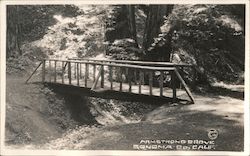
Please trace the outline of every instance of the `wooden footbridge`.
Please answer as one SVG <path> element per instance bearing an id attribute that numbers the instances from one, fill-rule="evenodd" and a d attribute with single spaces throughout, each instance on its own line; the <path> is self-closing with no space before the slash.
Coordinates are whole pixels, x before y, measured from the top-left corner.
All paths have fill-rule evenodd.
<path id="1" fill-rule="evenodd" d="M 94 91 L 108 90 L 112 90 L 120 92 L 126 92 L 134 94 L 138 94 L 151 96 L 168 97 L 172 97 L 173 101 L 177 101 L 177 91 L 181 90 L 177 88 L 177 84 L 181 84 L 185 92 L 188 96 L 191 103 L 194 103 L 194 99 L 187 85 L 183 79 L 179 71 L 183 68 L 189 67 L 190 69 L 191 65 L 185 64 L 176 64 L 168 62 L 156 62 L 138 61 L 116 60 L 109 60 L 87 59 L 72 58 L 72 59 L 63 60 L 55 59 L 46 59 L 42 60 L 35 70 L 29 77 L 26 81 L 27 84 L 34 74 L 41 66 L 41 82 L 46 83 L 58 84 L 65 85 L 69 85 L 79 87 L 89 88 Z"/>

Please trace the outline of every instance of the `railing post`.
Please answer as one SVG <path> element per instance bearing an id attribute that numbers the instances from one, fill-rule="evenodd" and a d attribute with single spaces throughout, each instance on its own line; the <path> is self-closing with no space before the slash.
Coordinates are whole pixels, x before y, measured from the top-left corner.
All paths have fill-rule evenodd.
<path id="1" fill-rule="evenodd" d="M 62 61 L 62 84 L 64 84 L 64 71 L 65 73 L 64 68 L 64 61 Z"/>
<path id="2" fill-rule="evenodd" d="M 143 71 L 139 70 L 139 94 L 141 94 L 141 87 L 143 79 L 144 76 Z"/>
<path id="3" fill-rule="evenodd" d="M 137 73 L 135 72 L 137 72 L 135 68 L 134 71 L 134 83 L 137 84 Z"/>
<path id="4" fill-rule="evenodd" d="M 96 65 L 94 63 L 93 68 L 93 80 L 95 83 L 96 77 Z"/>
<path id="5" fill-rule="evenodd" d="M 82 79 L 82 64 L 80 62 L 80 73 L 79 71 L 80 75 L 80 79 Z"/>
<path id="6" fill-rule="evenodd" d="M 74 63 L 74 76 L 76 80 L 76 76 L 77 72 L 76 70 L 77 66 L 76 68 L 77 65 L 78 64 Z"/>
<path id="7" fill-rule="evenodd" d="M 42 82 L 45 82 L 45 70 L 46 60 L 43 60 L 42 67 Z"/>
<path id="8" fill-rule="evenodd" d="M 77 63 L 77 86 L 79 86 L 79 75 L 80 77 L 79 72 L 79 63 Z"/>
<path id="9" fill-rule="evenodd" d="M 149 71 L 149 91 L 150 95 L 152 95 L 152 91 L 153 81 L 153 71 Z"/>
<path id="10" fill-rule="evenodd" d="M 89 79 L 89 64 L 87 62 L 86 67 L 87 73 L 86 78 Z"/>
<path id="11" fill-rule="evenodd" d="M 84 77 L 85 83 L 85 87 L 87 87 L 88 76 L 86 75 L 88 75 L 87 64 L 86 62 L 85 67 L 85 73 Z"/>
<path id="12" fill-rule="evenodd" d="M 120 86 L 119 91 L 122 91 L 122 72 L 123 74 L 122 69 L 120 66 L 120 71 L 119 76 Z"/>
<path id="13" fill-rule="evenodd" d="M 159 84 L 160 88 L 160 97 L 164 96 L 163 95 L 163 80 L 164 82 L 163 77 L 163 71 L 160 71 L 160 80 Z"/>
<path id="14" fill-rule="evenodd" d="M 110 87 L 112 91 L 113 89 L 113 67 L 111 65 L 109 68 L 109 75 Z"/>
<path id="15" fill-rule="evenodd" d="M 144 86 L 145 82 L 145 71 L 143 69 L 142 74 L 143 74 L 142 79 L 142 83 Z"/>
<path id="16" fill-rule="evenodd" d="M 104 67 L 105 66 L 101 65 L 101 88 L 104 88 Z"/>
<path id="17" fill-rule="evenodd" d="M 130 68 L 126 68 L 128 69 L 128 76 L 129 90 L 130 94 L 131 93 L 132 87 L 131 74 L 132 74 Z"/>
<path id="18" fill-rule="evenodd" d="M 68 62 L 68 72 L 69 84 L 71 84 L 71 62 Z"/>
<path id="19" fill-rule="evenodd" d="M 52 75 L 51 77 L 52 71 L 51 64 L 51 60 L 49 60 L 49 82 L 53 81 L 52 80 Z"/>
<path id="20" fill-rule="evenodd" d="M 56 84 L 57 76 L 57 70 L 56 72 L 57 65 L 57 61 L 55 59 L 54 64 L 54 81 Z"/>
<path id="21" fill-rule="evenodd" d="M 176 79 L 174 71 L 171 71 L 171 81 L 173 93 L 173 102 L 176 102 Z"/>

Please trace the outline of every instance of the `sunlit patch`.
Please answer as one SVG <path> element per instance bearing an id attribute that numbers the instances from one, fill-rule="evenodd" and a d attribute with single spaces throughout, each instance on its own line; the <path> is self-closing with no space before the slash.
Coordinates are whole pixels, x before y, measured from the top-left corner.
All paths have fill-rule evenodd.
<path id="1" fill-rule="evenodd" d="M 227 15 L 223 15 L 217 20 L 219 20 L 223 23 L 221 24 L 228 26 L 236 31 L 242 31 L 243 29 L 242 28 L 237 21 L 231 18 Z"/>

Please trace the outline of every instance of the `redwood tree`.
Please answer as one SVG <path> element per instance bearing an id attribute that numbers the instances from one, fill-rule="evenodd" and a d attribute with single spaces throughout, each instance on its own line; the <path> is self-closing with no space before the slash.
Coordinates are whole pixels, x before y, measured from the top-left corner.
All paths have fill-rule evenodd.
<path id="1" fill-rule="evenodd" d="M 7 51 L 7 58 L 11 56 L 16 56 L 21 55 L 20 44 L 20 32 L 21 30 L 19 22 L 20 21 L 19 16 L 19 6 L 15 5 L 13 6 L 7 6 L 7 39 L 6 43 Z"/>
<path id="2" fill-rule="evenodd" d="M 138 46 L 137 39 L 136 25 L 135 18 L 135 9 L 133 5 L 128 5 L 126 6 L 127 14 L 128 24 L 129 28 L 129 32 L 132 39 L 134 39 L 134 40 Z"/>
<path id="3" fill-rule="evenodd" d="M 146 24 L 144 32 L 143 43 L 143 47 L 146 53 L 148 50 L 148 49 L 153 42 L 154 37 L 157 37 L 160 31 L 160 25 L 161 27 L 163 20 L 164 22 L 164 16 L 166 16 L 171 13 L 172 9 L 173 9 L 173 5 L 149 5 L 149 8 L 147 14 Z"/>

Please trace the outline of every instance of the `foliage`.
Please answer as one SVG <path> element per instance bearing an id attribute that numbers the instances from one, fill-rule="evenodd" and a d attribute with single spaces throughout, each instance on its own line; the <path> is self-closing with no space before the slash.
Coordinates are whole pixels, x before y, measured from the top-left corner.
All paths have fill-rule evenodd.
<path id="1" fill-rule="evenodd" d="M 143 53 L 142 45 L 145 35 L 145 27 L 147 17 L 150 9 L 150 5 L 135 5 L 135 17 L 137 37 L 138 41 L 134 40 L 129 34 L 126 8 L 124 5 L 104 6 L 96 6 L 50 5 L 43 6 L 39 5 L 31 6 L 18 6 L 18 8 L 11 8 L 14 6 L 9 6 L 8 10 L 15 10 L 19 13 L 17 21 L 20 27 L 20 32 L 21 44 L 20 49 L 29 59 L 33 54 L 32 49 L 42 53 L 36 58 L 45 57 L 55 57 L 60 58 L 93 56 L 103 52 L 104 50 L 115 59 L 123 59 L 136 60 L 146 58 L 157 60 L 168 57 L 173 61 L 178 63 L 183 62 L 193 64 L 197 66 L 197 70 L 201 76 L 199 81 L 207 83 L 205 79 L 222 81 L 225 80 L 235 82 L 242 75 L 244 68 L 244 62 L 245 18 L 245 10 L 244 5 L 175 5 L 172 13 L 165 18 L 165 21 L 161 27 L 161 31 L 158 36 L 153 38 L 153 43 L 148 47 L 150 54 Z M 9 64 L 21 69 L 25 68 L 26 61 L 20 62 L 12 60 Z M 16 21 L 8 18 L 8 22 Z M 31 54 L 26 54 L 28 50 Z M 144 54 L 149 55 L 145 58 Z M 160 57 L 155 59 L 154 57 Z"/>
<path id="2" fill-rule="evenodd" d="M 157 39 L 164 43 L 164 38 L 166 39 L 171 32 L 172 36 L 172 53 L 178 55 L 182 62 L 190 63 L 196 65 L 198 70 L 202 75 L 206 75 L 205 79 L 220 81 L 227 81 L 236 82 L 241 75 L 241 73 L 244 67 L 244 39 L 245 41 L 244 32 L 244 14 L 234 15 L 235 10 L 243 9 L 244 5 L 238 5 L 234 6 L 228 5 L 176 5 L 172 14 L 165 20 L 165 24 L 161 28 L 162 32 Z M 204 79 L 200 79 L 200 81 L 205 81 Z M 160 44 L 155 44 L 156 46 Z"/>
<path id="3" fill-rule="evenodd" d="M 113 56 L 112 57 L 113 59 L 124 60 L 138 60 L 142 54 L 142 52 L 138 47 L 137 49 L 137 45 L 134 40 L 128 38 L 124 38 L 126 39 L 115 40 L 112 44 L 108 46 L 107 51 L 107 55 Z"/>
<path id="4" fill-rule="evenodd" d="M 104 45 L 103 43 L 104 39 L 104 27 L 106 12 L 109 8 L 108 6 L 67 6 L 69 5 L 52 6 L 48 5 L 44 6 L 35 5 L 37 6 L 23 6 L 21 10 L 27 9 L 23 15 L 19 15 L 25 17 L 23 20 L 26 24 L 28 28 L 22 31 L 21 40 L 20 50 L 22 51 L 22 55 L 13 55 L 8 58 L 7 63 L 8 73 L 12 73 L 18 71 L 26 71 L 30 69 L 30 65 L 32 67 L 33 63 L 42 58 L 50 57 L 55 58 L 83 57 L 96 55 L 101 52 L 103 53 Z M 28 19 L 29 13 L 28 9 L 33 14 L 34 14 L 32 18 Z M 25 63 L 25 62 L 30 62 L 29 64 Z M 30 29 L 30 32 L 27 30 Z"/>
<path id="5" fill-rule="evenodd" d="M 18 17 L 14 17 L 17 19 L 8 19 L 8 22 L 17 22 L 20 28 L 20 36 L 22 41 L 32 41 L 36 40 L 40 38 L 45 34 L 48 29 L 48 27 L 52 25 L 56 22 L 54 18 L 52 17 L 56 14 L 59 14 L 63 16 L 69 17 L 73 17 L 79 14 L 78 9 L 76 6 L 72 5 L 26 5 L 22 6 L 18 5 L 20 6 L 8 6 L 8 9 L 12 12 L 17 12 Z"/>

